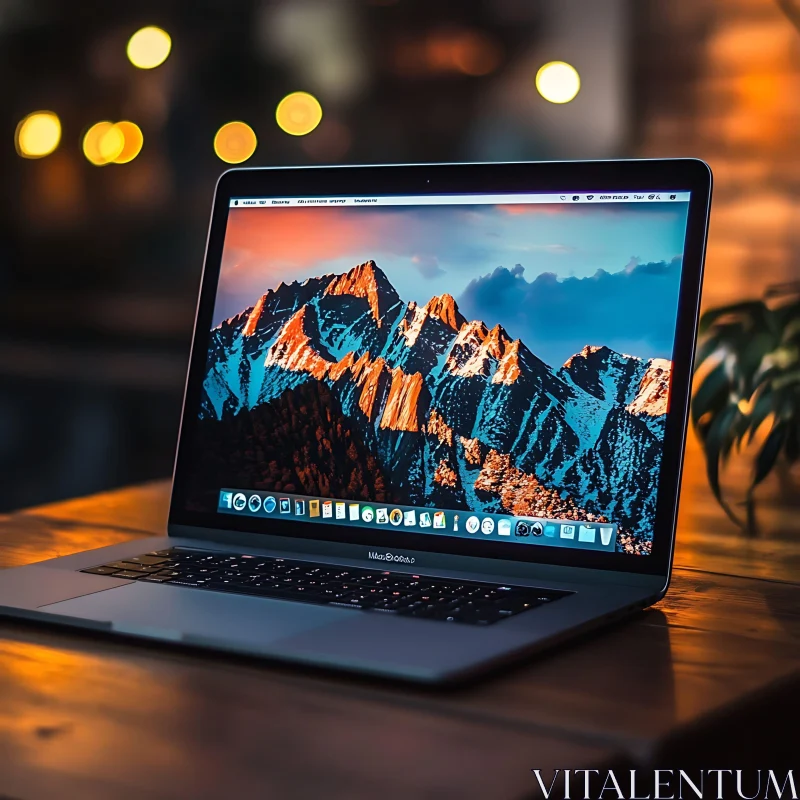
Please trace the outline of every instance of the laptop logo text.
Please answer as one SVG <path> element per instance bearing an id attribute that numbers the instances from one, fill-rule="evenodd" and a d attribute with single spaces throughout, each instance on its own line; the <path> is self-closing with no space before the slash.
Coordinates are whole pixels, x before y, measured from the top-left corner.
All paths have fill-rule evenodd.
<path id="1" fill-rule="evenodd" d="M 368 556 L 369 560 L 375 560 L 388 561 L 398 563 L 412 564 L 415 563 L 415 558 L 402 555 L 397 555 L 390 552 L 383 553 L 379 553 L 375 551 L 369 551 Z"/>

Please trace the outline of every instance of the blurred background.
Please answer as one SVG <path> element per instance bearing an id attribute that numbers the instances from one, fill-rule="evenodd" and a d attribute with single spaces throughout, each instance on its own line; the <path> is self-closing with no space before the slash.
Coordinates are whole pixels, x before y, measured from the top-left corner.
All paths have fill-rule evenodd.
<path id="1" fill-rule="evenodd" d="M 768 287 L 797 280 L 800 275 L 800 7 L 795 0 L 474 0 L 168 0 L 121 3 L 0 0 L 0 512 L 171 474 L 192 324 L 214 183 L 226 166 L 439 161 L 694 156 L 708 160 L 716 174 L 704 308 L 760 296 Z M 724 532 L 737 530 L 717 507 L 706 481 L 703 452 L 695 434 L 690 435 L 683 505 L 684 524 Z M 794 474 L 780 469 L 760 486 L 768 535 L 783 536 L 798 525 L 794 514 L 771 518 L 769 510 L 791 502 Z M 724 476 L 733 497 L 746 485 L 752 465 L 743 457 L 732 461 Z"/>

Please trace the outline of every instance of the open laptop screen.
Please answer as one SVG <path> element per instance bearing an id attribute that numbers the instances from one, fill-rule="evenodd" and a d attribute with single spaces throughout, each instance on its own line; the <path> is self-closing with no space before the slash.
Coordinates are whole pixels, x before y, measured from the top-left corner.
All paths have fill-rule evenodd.
<path id="1" fill-rule="evenodd" d="M 231 198 L 186 499 L 191 510 L 545 546 L 647 554 L 651 551 L 690 193 L 655 189 L 648 193 L 261 198 Z"/>

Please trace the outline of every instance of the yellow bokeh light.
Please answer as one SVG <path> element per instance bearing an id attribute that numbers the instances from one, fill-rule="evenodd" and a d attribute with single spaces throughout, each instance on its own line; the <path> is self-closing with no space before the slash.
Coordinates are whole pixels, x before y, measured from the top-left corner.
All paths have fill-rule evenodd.
<path id="1" fill-rule="evenodd" d="M 567 103 L 574 99 L 580 89 L 580 77 L 576 69 L 568 63 L 560 61 L 553 61 L 542 66 L 536 74 L 536 88 L 543 98 L 552 103 L 561 104 Z"/>
<path id="2" fill-rule="evenodd" d="M 15 136 L 15 146 L 18 154 L 25 158 L 35 159 L 49 155 L 57 148 L 61 137 L 61 122 L 55 113 L 47 111 L 37 111 L 26 116 L 17 126 Z"/>
<path id="3" fill-rule="evenodd" d="M 136 31 L 129 40 L 127 46 L 127 57 L 135 67 L 142 69 L 152 69 L 162 64 L 167 58 L 171 50 L 171 38 L 167 32 L 160 28 L 153 26 L 149 26 Z"/>
<path id="4" fill-rule="evenodd" d="M 306 92 L 294 92 L 283 98 L 278 105 L 276 111 L 276 119 L 279 126 L 286 133 L 296 136 L 303 136 L 314 130 L 319 124 L 322 118 L 322 107 L 316 98 Z"/>
<path id="5" fill-rule="evenodd" d="M 214 150 L 216 154 L 222 161 L 232 164 L 239 164 L 249 159 L 255 151 L 257 144 L 257 139 L 255 133 L 251 127 L 242 121 L 233 121 L 222 126 L 217 132 L 214 139 Z"/>
<path id="6" fill-rule="evenodd" d="M 128 121 L 121 121 L 114 126 L 123 136 L 123 148 L 114 160 L 114 163 L 121 164 L 129 163 L 138 155 L 142 148 L 143 144 L 143 135 L 141 130 L 135 123 Z"/>
<path id="7" fill-rule="evenodd" d="M 113 162 L 121 155 L 125 145 L 125 141 L 124 134 L 116 125 L 112 125 L 111 128 L 104 132 L 99 139 L 98 145 L 100 155 L 105 163 L 109 163 Z"/>
<path id="8" fill-rule="evenodd" d="M 143 135 L 140 128 L 135 124 L 129 121 L 123 121 L 115 124 L 109 121 L 103 121 L 95 124 L 87 131 L 83 138 L 82 147 L 85 157 L 94 165 L 101 166 L 111 163 L 124 164 L 134 160 L 141 150 L 143 145 Z"/>
<path id="9" fill-rule="evenodd" d="M 88 130 L 83 139 L 82 147 L 85 156 L 94 165 L 101 166 L 112 162 L 121 155 L 125 144 L 125 138 L 123 132 L 110 121 L 103 121 L 95 124 Z"/>

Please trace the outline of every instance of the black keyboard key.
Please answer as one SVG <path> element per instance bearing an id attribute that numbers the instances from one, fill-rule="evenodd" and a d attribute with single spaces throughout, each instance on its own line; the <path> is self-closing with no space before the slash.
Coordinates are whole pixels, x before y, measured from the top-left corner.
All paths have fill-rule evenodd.
<path id="1" fill-rule="evenodd" d="M 119 572 L 120 570 L 116 568 L 108 566 L 99 566 L 80 570 L 83 572 L 91 574 L 104 575 L 111 575 Z"/>
<path id="2" fill-rule="evenodd" d="M 118 578 L 130 579 L 135 580 L 143 577 L 149 574 L 136 571 L 122 570 L 114 573 L 113 577 Z"/>
<path id="3" fill-rule="evenodd" d="M 160 566 L 149 566 L 126 561 L 115 561 L 104 566 L 121 570 L 133 571 L 145 573 L 156 572 L 160 570 Z"/>
<path id="4" fill-rule="evenodd" d="M 123 560 L 127 563 L 134 563 L 148 566 L 159 565 L 167 561 L 168 559 L 164 557 L 145 555 L 140 556 L 127 557 Z"/>

